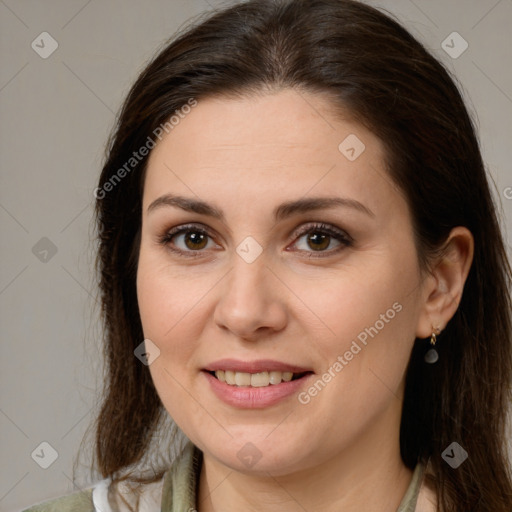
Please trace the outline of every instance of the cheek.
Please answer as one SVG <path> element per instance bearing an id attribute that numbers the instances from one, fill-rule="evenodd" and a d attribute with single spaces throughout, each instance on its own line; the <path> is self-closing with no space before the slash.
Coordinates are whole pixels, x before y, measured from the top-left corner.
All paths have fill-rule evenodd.
<path id="1" fill-rule="evenodd" d="M 322 281 L 316 281 L 313 286 L 298 282 L 294 289 L 302 296 L 313 314 L 319 319 L 332 343 L 332 336 L 344 341 L 355 339 L 361 332 L 360 340 L 364 341 L 364 333 L 376 324 L 377 330 L 381 333 L 403 327 L 408 320 L 413 324 L 414 320 L 410 315 L 416 295 L 414 291 L 417 286 L 417 273 L 415 265 L 405 261 L 401 262 L 389 257 L 389 263 L 383 262 L 379 265 L 362 265 L 358 268 L 349 268 L 332 274 Z"/>
<path id="2" fill-rule="evenodd" d="M 150 338 L 162 340 L 172 336 L 173 331 L 185 325 L 190 328 L 194 328 L 195 323 L 190 320 L 205 294 L 214 284 L 214 280 L 207 273 L 196 274 L 185 271 L 168 263 L 163 251 L 155 250 L 145 247 L 143 242 L 140 253 L 137 275 L 137 295 L 140 313 L 145 335 Z"/>
<path id="3" fill-rule="evenodd" d="M 381 258 L 378 266 L 367 266 L 365 271 L 357 271 L 353 268 L 345 274 L 340 273 L 309 296 L 308 304 L 329 330 L 323 329 L 324 335 L 316 337 L 315 350 L 322 353 L 323 366 L 318 377 L 328 384 L 312 385 L 300 398 L 302 403 L 309 402 L 305 407 L 313 429 L 319 412 L 339 425 L 339 431 L 345 432 L 347 439 L 353 439 L 364 425 L 372 424 L 385 410 L 397 403 L 414 338 L 417 315 L 417 300 L 418 294 L 414 292 L 418 277 L 414 258 L 404 259 L 397 266 L 391 256 L 388 260 Z M 332 438 L 333 443 L 343 442 Z"/>
<path id="4" fill-rule="evenodd" d="M 176 342 L 180 339 L 179 332 L 185 326 L 193 329 L 194 323 L 190 322 L 188 315 L 193 312 L 194 288 L 186 285 L 171 276 L 162 261 L 152 255 L 150 251 L 141 247 L 137 277 L 137 296 L 141 321 L 145 338 L 149 339 L 157 345 L 160 350 L 160 355 L 165 357 L 166 361 L 174 361 L 180 353 L 176 346 Z M 159 366 L 164 358 L 160 357 L 152 366 Z"/>
<path id="5" fill-rule="evenodd" d="M 198 369 L 194 357 L 197 351 L 202 327 L 199 319 L 205 315 L 204 304 L 200 299 L 205 295 L 209 285 L 204 280 L 210 281 L 211 277 L 204 276 L 202 280 L 186 278 L 170 270 L 169 266 L 162 263 L 161 259 L 151 255 L 150 251 L 141 249 L 137 278 L 137 294 L 144 337 L 156 344 L 161 353 L 148 368 L 160 399 L 175 422 L 189 432 L 191 418 L 201 415 L 201 409 L 197 402 L 191 398 L 188 390 L 192 389 L 192 377 Z"/>
<path id="6" fill-rule="evenodd" d="M 316 338 L 316 347 L 321 353 L 324 366 L 323 371 L 327 371 L 338 361 L 335 383 L 330 387 L 337 402 L 351 401 L 345 392 L 349 389 L 355 393 L 353 397 L 363 395 L 373 401 L 387 400 L 391 395 L 389 389 L 398 394 L 414 341 L 418 316 L 419 276 L 414 249 L 408 250 L 405 243 L 402 247 L 402 253 L 368 254 L 364 255 L 365 265 L 360 261 L 344 271 L 333 274 L 323 282 L 317 282 L 308 295 L 307 305 L 321 321 L 315 323 L 322 326 L 322 335 Z M 355 399 L 353 406 L 357 407 L 360 402 Z M 302 288 L 301 294 L 306 293 L 306 289 Z"/>

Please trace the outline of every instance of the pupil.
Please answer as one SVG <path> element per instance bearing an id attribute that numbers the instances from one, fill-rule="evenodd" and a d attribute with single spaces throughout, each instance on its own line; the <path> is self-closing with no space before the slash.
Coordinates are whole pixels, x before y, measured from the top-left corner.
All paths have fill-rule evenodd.
<path id="1" fill-rule="evenodd" d="M 325 235 L 321 233 L 312 233 L 309 237 L 308 241 L 313 243 L 312 249 L 316 250 L 320 249 L 324 249 L 328 247 L 330 239 L 330 235 Z"/>
<path id="2" fill-rule="evenodd" d="M 321 249 L 325 249 L 329 244 L 330 239 L 330 235 L 328 235 L 317 233 L 312 233 L 309 238 L 307 242 L 312 242 L 313 244 L 312 248 L 315 250 Z"/>
<path id="3" fill-rule="evenodd" d="M 199 249 L 204 247 L 206 238 L 204 234 L 196 232 L 189 232 L 186 237 L 186 242 L 188 247 L 192 249 Z"/>

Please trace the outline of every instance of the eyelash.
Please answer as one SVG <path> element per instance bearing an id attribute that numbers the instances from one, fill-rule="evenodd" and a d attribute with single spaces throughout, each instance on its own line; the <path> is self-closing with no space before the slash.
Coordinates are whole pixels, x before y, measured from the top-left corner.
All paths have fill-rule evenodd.
<path id="1" fill-rule="evenodd" d="M 314 233 L 328 235 L 332 237 L 341 244 L 337 248 L 326 251 L 301 251 L 309 253 L 309 258 L 320 258 L 330 256 L 344 249 L 353 245 L 353 239 L 345 232 L 333 226 L 322 223 L 312 223 L 302 227 L 299 231 L 294 234 L 294 239 L 301 238 L 305 235 Z M 172 246 L 172 239 L 178 235 L 189 232 L 193 232 L 213 238 L 209 231 L 196 224 L 188 224 L 186 225 L 178 226 L 167 231 L 162 235 L 158 237 L 158 243 L 166 247 L 173 252 L 185 257 L 200 257 L 205 250 L 189 250 L 185 251 Z"/>

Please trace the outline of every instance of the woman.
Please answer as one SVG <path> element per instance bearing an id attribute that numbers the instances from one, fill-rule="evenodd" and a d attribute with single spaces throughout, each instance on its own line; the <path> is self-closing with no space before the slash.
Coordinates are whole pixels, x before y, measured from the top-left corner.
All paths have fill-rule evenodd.
<path id="1" fill-rule="evenodd" d="M 147 66 L 131 89 L 108 147 L 106 162 L 96 191 L 100 277 L 109 375 L 96 432 L 97 465 L 105 480 L 93 488 L 29 510 L 151 510 L 422 511 L 508 511 L 512 502 L 512 487 L 505 440 L 506 410 L 510 403 L 511 362 L 510 271 L 474 128 L 457 88 L 445 69 L 400 24 L 373 8 L 352 0 L 252 0 L 218 12 L 174 40 Z M 170 435 L 169 417 L 185 435 L 181 451 Z M 170 467 L 173 445 L 179 454 Z"/>

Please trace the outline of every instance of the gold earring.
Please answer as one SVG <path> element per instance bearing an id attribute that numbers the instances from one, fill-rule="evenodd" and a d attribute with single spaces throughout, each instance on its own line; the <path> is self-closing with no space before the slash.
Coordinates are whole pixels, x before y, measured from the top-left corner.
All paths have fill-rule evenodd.
<path id="1" fill-rule="evenodd" d="M 436 349 L 434 348 L 437 340 L 437 336 L 441 333 L 439 328 L 433 328 L 430 340 L 430 349 L 426 353 L 424 357 L 425 362 L 429 364 L 433 364 L 437 362 L 439 358 L 439 355 Z"/>

